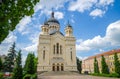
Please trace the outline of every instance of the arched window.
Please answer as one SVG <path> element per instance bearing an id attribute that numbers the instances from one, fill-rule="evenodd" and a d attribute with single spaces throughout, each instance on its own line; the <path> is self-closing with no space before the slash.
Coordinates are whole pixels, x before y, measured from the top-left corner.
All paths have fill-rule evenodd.
<path id="1" fill-rule="evenodd" d="M 45 59 L 45 49 L 43 52 L 43 59 Z"/>
<path id="2" fill-rule="evenodd" d="M 71 61 L 72 59 L 72 50 L 71 52 Z"/>
<path id="3" fill-rule="evenodd" d="M 53 49 L 54 55 L 55 53 L 55 46 L 54 44 Z"/>
<path id="4" fill-rule="evenodd" d="M 59 54 L 59 43 L 57 43 L 57 54 Z"/>
<path id="5" fill-rule="evenodd" d="M 60 54 L 62 54 L 62 46 L 60 44 Z"/>

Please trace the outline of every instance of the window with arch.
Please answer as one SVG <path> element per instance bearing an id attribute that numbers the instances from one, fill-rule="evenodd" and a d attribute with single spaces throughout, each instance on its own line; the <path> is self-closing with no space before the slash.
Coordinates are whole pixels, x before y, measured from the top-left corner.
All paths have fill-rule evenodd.
<path id="1" fill-rule="evenodd" d="M 60 44 L 60 54 L 62 54 L 62 46 Z"/>
<path id="2" fill-rule="evenodd" d="M 43 59 L 45 59 L 45 50 L 43 50 Z"/>
<path id="3" fill-rule="evenodd" d="M 70 52 L 71 56 L 71 61 L 72 59 L 72 51 Z"/>
<path id="4" fill-rule="evenodd" d="M 57 54 L 59 54 L 59 43 L 57 43 Z"/>
<path id="5" fill-rule="evenodd" d="M 55 46 L 54 44 L 53 49 L 54 55 L 55 53 Z"/>

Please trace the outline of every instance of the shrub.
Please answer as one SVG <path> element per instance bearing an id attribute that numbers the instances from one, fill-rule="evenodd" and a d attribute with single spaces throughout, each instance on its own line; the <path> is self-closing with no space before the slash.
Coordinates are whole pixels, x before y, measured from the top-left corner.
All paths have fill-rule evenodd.
<path id="1" fill-rule="evenodd" d="M 32 79 L 30 78 L 34 79 L 37 79 L 37 74 L 31 74 L 33 75 L 29 74 L 27 74 L 22 78 L 25 79 Z"/>
<path id="2" fill-rule="evenodd" d="M 24 79 L 31 79 L 32 76 L 30 74 L 26 74 L 23 78 Z"/>
<path id="3" fill-rule="evenodd" d="M 109 74 L 109 77 L 119 77 L 119 74 L 117 73 L 113 73 Z"/>
<path id="4" fill-rule="evenodd" d="M 119 74 L 116 73 L 104 74 L 93 73 L 89 75 L 97 76 L 110 77 L 119 77 Z"/>
<path id="5" fill-rule="evenodd" d="M 3 73 L 0 73 L 0 79 L 3 79 L 3 75 L 4 77 Z"/>
<path id="6" fill-rule="evenodd" d="M 33 74 L 32 77 L 33 79 L 37 79 L 37 74 Z"/>

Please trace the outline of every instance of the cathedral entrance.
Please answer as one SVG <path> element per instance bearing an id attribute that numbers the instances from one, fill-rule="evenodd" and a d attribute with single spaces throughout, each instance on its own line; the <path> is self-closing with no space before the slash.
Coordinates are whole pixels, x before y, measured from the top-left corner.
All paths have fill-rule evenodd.
<path id="1" fill-rule="evenodd" d="M 65 70 L 63 68 L 63 64 L 61 64 L 61 71 Z"/>
<path id="2" fill-rule="evenodd" d="M 54 72 L 55 70 L 55 66 L 54 65 L 52 69 L 53 69 Z"/>
<path id="3" fill-rule="evenodd" d="M 64 68 L 63 63 L 53 63 L 52 67 L 52 71 L 64 71 Z"/>

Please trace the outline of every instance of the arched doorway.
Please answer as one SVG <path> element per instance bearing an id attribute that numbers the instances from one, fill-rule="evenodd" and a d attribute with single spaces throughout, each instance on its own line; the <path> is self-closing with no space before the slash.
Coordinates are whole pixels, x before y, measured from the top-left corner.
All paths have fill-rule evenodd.
<path id="1" fill-rule="evenodd" d="M 53 64 L 52 69 L 52 71 L 55 71 L 55 64 Z"/>
<path id="2" fill-rule="evenodd" d="M 59 62 L 57 65 L 57 71 L 59 71 Z"/>
<path id="3" fill-rule="evenodd" d="M 61 71 L 64 71 L 64 68 L 62 63 L 61 66 Z"/>

